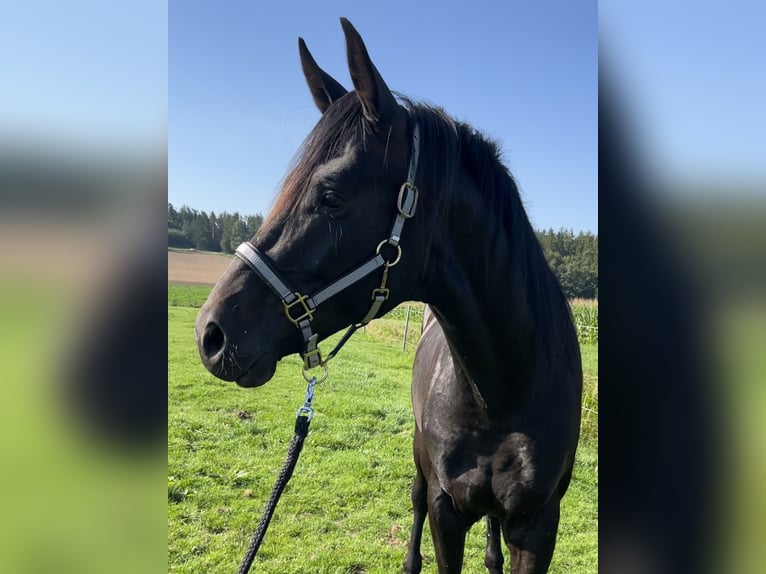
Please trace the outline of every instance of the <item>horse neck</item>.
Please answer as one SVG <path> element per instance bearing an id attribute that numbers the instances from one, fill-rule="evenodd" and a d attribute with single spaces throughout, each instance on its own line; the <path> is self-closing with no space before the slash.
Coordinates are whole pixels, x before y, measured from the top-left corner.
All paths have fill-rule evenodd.
<path id="1" fill-rule="evenodd" d="M 447 338 L 456 366 L 457 375 L 476 387 L 485 405 L 499 405 L 509 401 L 518 403 L 530 389 L 538 363 L 540 349 L 532 291 L 536 284 L 554 279 L 546 264 L 540 269 L 540 247 L 523 211 L 515 213 L 512 220 L 515 227 L 511 235 L 501 221 L 493 221 L 500 215 L 483 201 L 477 185 L 467 173 L 460 173 L 454 180 L 460 191 L 450 195 L 459 199 L 446 213 L 437 228 L 444 230 L 442 237 L 431 245 L 434 262 L 428 281 L 426 301 L 433 307 Z M 516 195 L 510 210 L 522 210 L 520 201 Z M 508 186 L 514 185 L 508 175 Z M 516 189 L 506 191 L 516 194 Z"/>

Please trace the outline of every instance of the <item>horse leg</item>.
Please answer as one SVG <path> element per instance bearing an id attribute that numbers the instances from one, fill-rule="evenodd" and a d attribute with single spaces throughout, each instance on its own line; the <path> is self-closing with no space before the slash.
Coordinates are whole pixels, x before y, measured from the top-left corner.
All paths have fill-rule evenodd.
<path id="1" fill-rule="evenodd" d="M 485 558 L 485 566 L 490 574 L 502 574 L 502 568 L 504 560 L 501 547 L 500 534 L 500 523 L 498 518 L 486 516 L 487 538 L 487 542 Z"/>
<path id="2" fill-rule="evenodd" d="M 560 500 L 556 498 L 539 511 L 537 515 L 531 523 L 522 529 L 514 529 L 514 533 L 507 530 L 507 522 L 503 525 L 506 542 L 511 552 L 511 574 L 546 574 L 552 558 L 555 545 L 559 521 Z"/>
<path id="3" fill-rule="evenodd" d="M 427 513 L 427 483 L 419 465 L 416 459 L 416 467 L 417 471 L 411 492 L 411 498 L 413 506 L 413 523 L 410 542 L 407 554 L 404 561 L 404 570 L 405 574 L 417 574 L 421 572 L 422 564 L 421 549 L 421 542 L 423 527 Z"/>
<path id="4" fill-rule="evenodd" d="M 471 526 L 457 514 L 449 495 L 437 486 L 438 492 L 434 494 L 429 492 L 428 516 L 439 574 L 458 574 L 462 571 L 462 567 L 466 534 Z"/>

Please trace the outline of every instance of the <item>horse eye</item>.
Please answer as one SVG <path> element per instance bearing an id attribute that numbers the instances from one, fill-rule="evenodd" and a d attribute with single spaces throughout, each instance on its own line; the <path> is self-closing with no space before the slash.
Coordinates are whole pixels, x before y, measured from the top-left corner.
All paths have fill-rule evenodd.
<path id="1" fill-rule="evenodd" d="M 337 193 L 333 191 L 327 191 L 322 195 L 321 200 L 321 206 L 329 209 L 336 210 L 342 208 L 345 204 L 343 198 Z"/>

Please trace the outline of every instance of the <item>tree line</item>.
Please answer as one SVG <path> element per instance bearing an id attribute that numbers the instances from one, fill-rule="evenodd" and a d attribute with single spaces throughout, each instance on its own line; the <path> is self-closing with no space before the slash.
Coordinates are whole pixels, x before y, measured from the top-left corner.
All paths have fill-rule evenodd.
<path id="1" fill-rule="evenodd" d="M 237 212 L 231 213 L 223 212 L 217 215 L 213 212 L 207 213 L 184 206 L 177 210 L 169 202 L 168 207 L 168 247 L 191 248 L 200 250 L 233 253 L 239 244 L 250 239 L 259 228 L 263 221 L 263 216 L 259 214 L 243 216 Z"/>
<path id="2" fill-rule="evenodd" d="M 536 233 L 551 268 L 558 278 L 564 292 L 568 298 L 584 298 L 589 299 L 598 298 L 598 236 L 590 232 L 581 232 L 576 235 L 570 230 L 563 229 L 556 231 L 550 229 L 546 231 L 537 231 Z"/>
<path id="3" fill-rule="evenodd" d="M 191 248 L 202 250 L 233 253 L 239 244 L 250 239 L 263 223 L 263 215 L 242 215 L 237 212 L 231 213 L 223 212 L 217 215 L 213 212 L 207 213 L 184 206 L 177 210 L 169 202 L 168 207 L 168 247 Z M 598 298 L 598 236 L 588 232 L 580 232 L 576 236 L 572 230 L 561 229 L 557 231 L 550 229 L 546 231 L 538 231 L 537 235 L 551 268 L 557 276 L 566 295 L 570 298 Z"/>

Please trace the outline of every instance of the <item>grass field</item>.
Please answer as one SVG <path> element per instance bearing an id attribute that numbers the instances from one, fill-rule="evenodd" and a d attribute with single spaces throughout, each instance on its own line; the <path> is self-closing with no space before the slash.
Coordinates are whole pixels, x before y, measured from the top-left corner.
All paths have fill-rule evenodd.
<path id="1" fill-rule="evenodd" d="M 415 344 L 401 351 L 401 316 L 374 322 L 348 344 L 331 365 L 329 379 L 316 389 L 316 413 L 307 442 L 294 476 L 284 494 L 252 570 L 271 573 L 399 573 L 409 537 L 412 510 L 409 495 L 414 473 L 411 450 L 413 427 L 409 387 Z M 209 292 L 208 287 L 169 286 L 168 331 L 169 418 L 168 423 L 168 570 L 173 573 L 236 572 L 285 455 L 297 407 L 302 403 L 305 386 L 297 357 L 283 359 L 271 383 L 251 391 L 214 379 L 199 362 L 192 331 L 198 307 Z M 597 431 L 598 389 L 597 346 L 586 344 L 582 346 L 588 408 L 573 481 L 562 506 L 561 527 L 551 572 L 591 573 L 597 570 L 597 490 L 598 486 Z M 484 528 L 481 522 L 468 535 L 464 573 L 484 573 Z M 426 532 L 423 547 L 425 572 L 436 572 L 430 534 Z M 413 312 L 411 333 L 416 341 L 420 319 Z"/>

